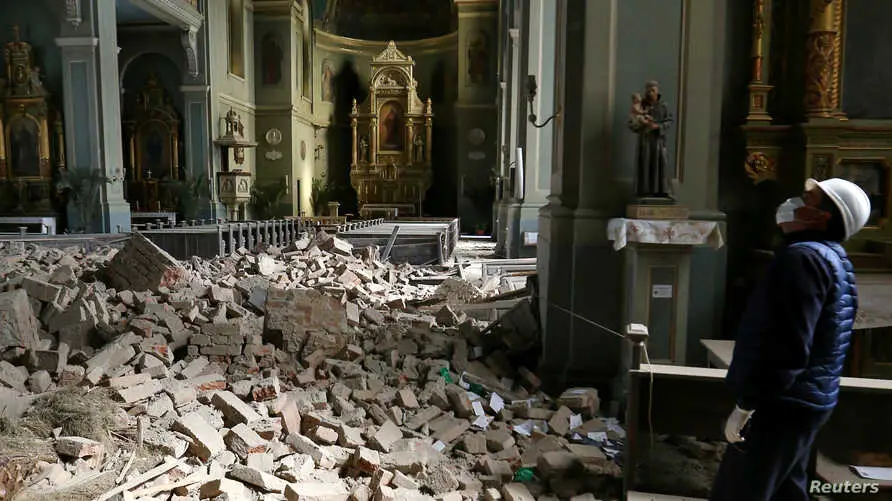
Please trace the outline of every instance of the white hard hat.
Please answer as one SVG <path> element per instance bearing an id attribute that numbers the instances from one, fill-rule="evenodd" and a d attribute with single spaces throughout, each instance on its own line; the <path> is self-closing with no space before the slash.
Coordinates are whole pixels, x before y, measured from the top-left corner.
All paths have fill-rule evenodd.
<path id="1" fill-rule="evenodd" d="M 862 229 L 867 222 L 871 211 L 871 205 L 867 194 L 856 184 L 840 178 L 833 178 L 821 181 L 810 178 L 805 181 L 805 190 L 809 191 L 817 187 L 832 200 L 841 213 L 844 225 L 846 240 Z"/>

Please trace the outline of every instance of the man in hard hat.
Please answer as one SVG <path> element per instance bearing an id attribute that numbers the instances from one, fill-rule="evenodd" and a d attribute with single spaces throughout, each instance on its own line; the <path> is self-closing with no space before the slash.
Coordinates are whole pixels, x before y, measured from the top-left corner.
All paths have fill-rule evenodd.
<path id="1" fill-rule="evenodd" d="M 809 499 L 807 471 L 813 440 L 836 406 L 840 380 L 857 310 L 857 296 L 853 268 L 841 244 L 865 226 L 870 213 L 870 202 L 865 192 L 855 184 L 842 179 L 833 178 L 823 181 L 807 180 L 802 197 L 788 199 L 777 209 L 776 220 L 784 235 L 784 244 L 776 253 L 762 282 L 753 293 L 741 322 L 727 379 L 738 403 L 725 424 L 725 437 L 729 441 L 710 498 L 714 501 L 804 501 Z"/>

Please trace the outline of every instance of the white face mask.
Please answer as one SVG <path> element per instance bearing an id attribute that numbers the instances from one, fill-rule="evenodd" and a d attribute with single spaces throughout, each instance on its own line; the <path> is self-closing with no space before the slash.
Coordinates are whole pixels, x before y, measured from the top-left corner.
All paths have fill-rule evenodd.
<path id="1" fill-rule="evenodd" d="M 806 206 L 803 200 L 800 196 L 794 198 L 789 198 L 778 207 L 776 214 L 776 223 L 779 225 L 785 223 L 789 223 L 795 221 L 795 213 L 796 209 Z"/>

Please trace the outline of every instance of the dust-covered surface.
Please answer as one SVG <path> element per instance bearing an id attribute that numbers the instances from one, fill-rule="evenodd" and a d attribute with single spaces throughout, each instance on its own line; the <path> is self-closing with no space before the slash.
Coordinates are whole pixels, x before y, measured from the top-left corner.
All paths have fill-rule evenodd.
<path id="1" fill-rule="evenodd" d="M 660 436 L 654 440 L 652 450 L 648 444 L 640 459 L 636 491 L 702 498 L 708 497 L 727 443 L 702 442 L 691 437 L 675 436 Z"/>

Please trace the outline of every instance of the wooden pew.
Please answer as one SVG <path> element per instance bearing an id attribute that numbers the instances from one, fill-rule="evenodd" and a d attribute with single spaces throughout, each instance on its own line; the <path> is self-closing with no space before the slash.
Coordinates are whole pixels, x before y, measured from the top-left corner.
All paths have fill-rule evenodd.
<path id="1" fill-rule="evenodd" d="M 626 494 L 636 491 L 636 467 L 649 450 L 651 433 L 685 435 L 707 440 L 723 440 L 723 423 L 735 405 L 734 398 L 725 382 L 726 369 L 640 364 L 643 342 L 633 339 L 633 368 L 630 372 L 630 382 L 627 406 L 626 429 L 627 433 L 624 488 Z M 816 440 L 811 479 L 823 479 L 829 482 L 845 482 L 870 483 L 839 464 L 850 464 L 851 451 L 892 452 L 892 380 L 849 378 L 843 377 L 838 406 Z M 881 482 L 881 493 L 877 495 L 860 494 L 851 499 L 892 499 L 892 482 Z"/>

